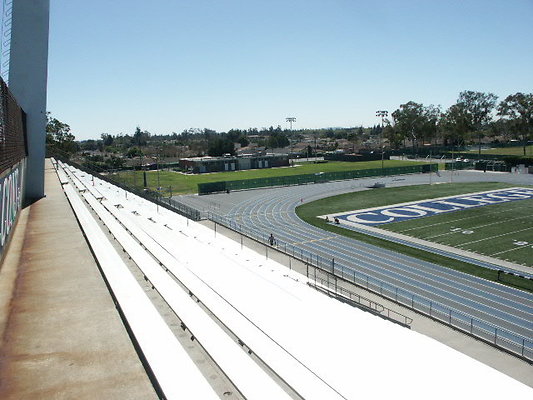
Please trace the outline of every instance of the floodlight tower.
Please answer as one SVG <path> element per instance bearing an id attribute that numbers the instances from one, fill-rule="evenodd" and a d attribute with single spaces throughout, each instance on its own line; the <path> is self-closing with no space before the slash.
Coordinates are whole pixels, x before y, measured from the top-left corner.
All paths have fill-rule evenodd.
<path id="1" fill-rule="evenodd" d="M 386 110 L 379 110 L 377 111 L 376 112 L 376 116 L 381 118 L 381 127 L 380 140 L 380 144 L 382 156 L 382 164 L 381 162 L 382 173 L 383 175 L 384 165 L 384 156 L 383 135 L 383 131 L 385 120 L 385 119 L 388 115 L 388 111 Z"/>
<path id="2" fill-rule="evenodd" d="M 286 121 L 290 123 L 290 129 L 292 133 L 292 123 L 296 121 L 296 118 L 294 117 L 288 117 L 287 116 Z M 289 139 L 291 149 L 290 147 L 291 154 L 293 152 L 292 149 L 292 135 Z M 290 156 L 289 154 L 289 158 L 290 160 Z"/>
<path id="3" fill-rule="evenodd" d="M 292 123 L 296 121 L 296 118 L 294 117 L 288 117 L 287 116 L 286 121 L 290 123 L 290 129 L 292 132 Z"/>

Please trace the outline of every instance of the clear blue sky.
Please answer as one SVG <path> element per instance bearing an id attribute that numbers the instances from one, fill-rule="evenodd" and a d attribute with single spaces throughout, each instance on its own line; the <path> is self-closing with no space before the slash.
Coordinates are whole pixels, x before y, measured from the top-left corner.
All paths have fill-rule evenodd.
<path id="1" fill-rule="evenodd" d="M 383 0 L 378 2 L 355 0 L 90 0 L 51 0 L 48 96 L 48 110 L 57 118 L 70 125 L 77 139 L 99 138 L 102 132 L 132 134 L 136 126 L 157 134 L 166 134 L 192 127 L 223 131 L 233 128 L 288 126 L 284 117 L 296 116 L 295 128 L 371 125 L 379 122 L 374 111 L 381 109 L 392 111 L 409 100 L 429 104 L 439 104 L 446 108 L 455 102 L 461 90 L 491 91 L 502 98 L 518 91 L 533 93 L 533 0 Z"/>

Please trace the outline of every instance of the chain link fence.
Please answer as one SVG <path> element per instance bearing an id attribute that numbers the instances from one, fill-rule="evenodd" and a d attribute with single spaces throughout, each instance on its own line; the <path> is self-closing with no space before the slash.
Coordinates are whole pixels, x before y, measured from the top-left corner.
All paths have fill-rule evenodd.
<path id="1" fill-rule="evenodd" d="M 25 113 L 17 103 L 4 81 L 0 78 L 0 95 L 1 99 L 0 116 L 0 174 L 9 169 L 27 156 L 27 146 L 25 128 Z"/>
<path id="2" fill-rule="evenodd" d="M 274 177 L 229 181 L 202 183 L 198 184 L 198 195 L 207 194 L 211 193 L 238 190 L 243 190 L 262 187 L 283 186 L 289 186 L 352 179 L 368 177 L 385 176 L 420 173 L 434 172 L 438 172 L 438 164 L 424 164 L 411 166 L 380 168 L 321 173 Z"/>

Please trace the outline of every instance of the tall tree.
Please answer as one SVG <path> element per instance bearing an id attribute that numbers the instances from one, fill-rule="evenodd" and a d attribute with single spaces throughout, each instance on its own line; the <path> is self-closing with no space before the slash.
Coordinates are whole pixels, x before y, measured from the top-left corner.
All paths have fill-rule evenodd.
<path id="1" fill-rule="evenodd" d="M 147 131 L 141 131 L 140 127 L 136 127 L 135 133 L 134 134 L 131 140 L 132 144 L 138 146 L 146 146 L 150 137 L 150 133 Z"/>
<path id="2" fill-rule="evenodd" d="M 404 104 L 401 104 L 399 108 L 392 113 L 392 117 L 394 122 L 394 126 L 397 131 L 395 135 L 395 141 L 409 139 L 413 142 L 413 151 L 415 151 L 415 143 L 417 144 L 419 140 L 423 138 L 425 122 L 424 107 L 422 104 L 410 101 Z"/>
<path id="3" fill-rule="evenodd" d="M 426 140 L 430 143 L 437 140 L 438 136 L 438 124 L 441 114 L 441 110 L 440 106 L 429 105 L 424 107 L 423 114 L 423 126 L 422 128 L 424 140 Z"/>
<path id="4" fill-rule="evenodd" d="M 78 147 L 77 143 L 75 141 L 75 136 L 71 133 L 71 129 L 69 125 L 58 120 L 58 119 L 51 117 L 51 113 L 47 112 L 46 139 L 46 143 L 51 146 L 61 151 L 69 153 L 73 153 L 77 151 Z"/>
<path id="5" fill-rule="evenodd" d="M 532 138 L 533 134 L 533 93 L 525 94 L 519 92 L 515 94 L 507 96 L 507 98 L 500 103 L 498 107 L 498 115 L 500 116 L 510 124 L 511 130 L 523 143 L 523 154 L 526 155 L 526 148 L 528 140 Z"/>
<path id="6" fill-rule="evenodd" d="M 472 91 L 464 91 L 459 94 L 459 98 L 457 104 L 462 104 L 464 110 L 466 115 L 466 121 L 470 132 L 478 134 L 479 154 L 481 154 L 481 141 L 483 129 L 487 127 L 492 118 L 491 114 L 495 107 L 498 97 L 492 93 L 488 93 Z"/>
<path id="7" fill-rule="evenodd" d="M 443 134 L 445 145 L 463 146 L 468 136 L 469 130 L 468 116 L 464 106 L 462 103 L 457 103 L 448 108 L 448 109 L 441 117 L 439 124 Z"/>

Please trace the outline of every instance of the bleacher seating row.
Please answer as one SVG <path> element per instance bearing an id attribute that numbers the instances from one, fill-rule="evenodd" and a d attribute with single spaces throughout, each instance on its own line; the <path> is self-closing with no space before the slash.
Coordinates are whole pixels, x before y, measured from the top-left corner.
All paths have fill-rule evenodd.
<path id="1" fill-rule="evenodd" d="M 246 398 L 255 399 L 289 398 L 287 394 L 240 348 L 239 344 L 244 346 L 256 355 L 298 394 L 307 399 L 334 399 L 343 397 L 315 373 L 265 333 L 261 327 L 254 323 L 193 273 L 187 266 L 191 258 L 181 257 L 175 238 L 184 222 L 181 216 L 171 216 L 181 221 L 174 224 L 169 220 L 165 223 L 153 216 L 146 216 L 134 195 L 121 194 L 122 190 L 109 187 L 108 183 L 96 182 L 79 172 L 60 164 L 58 169 L 64 169 L 76 188 L 152 284 L 208 353 Z M 200 242 L 191 235 L 205 227 L 196 225 L 189 233 L 181 231 L 179 244 L 183 251 L 197 254 L 196 258 L 199 263 L 208 261 L 202 256 L 209 251 L 209 244 Z M 190 296 L 191 293 L 206 307 L 239 339 L 234 342 L 202 309 Z M 148 233 L 152 225 L 163 226 L 171 236 Z M 172 277 L 177 278 L 190 294 L 185 293 Z"/>
<path id="2" fill-rule="evenodd" d="M 73 186 L 65 184 L 63 188 L 89 243 L 115 299 L 117 306 L 124 317 L 125 323 L 129 328 L 138 347 L 149 366 L 149 369 L 155 378 L 159 387 L 157 389 L 166 399 L 181 399 L 184 395 L 192 398 L 219 399 L 217 395 L 196 366 L 137 282 L 120 256 L 116 251 L 76 192 Z"/>

